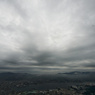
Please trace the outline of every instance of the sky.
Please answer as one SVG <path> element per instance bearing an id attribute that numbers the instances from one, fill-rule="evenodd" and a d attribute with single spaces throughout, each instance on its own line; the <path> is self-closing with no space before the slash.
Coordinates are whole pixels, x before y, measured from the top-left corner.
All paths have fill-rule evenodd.
<path id="1" fill-rule="evenodd" d="M 51 73 L 67 72 L 72 71 L 95 71 L 95 0 L 0 0 L 0 72 L 12 72 L 39 73 L 44 73 L 42 74 Z"/>

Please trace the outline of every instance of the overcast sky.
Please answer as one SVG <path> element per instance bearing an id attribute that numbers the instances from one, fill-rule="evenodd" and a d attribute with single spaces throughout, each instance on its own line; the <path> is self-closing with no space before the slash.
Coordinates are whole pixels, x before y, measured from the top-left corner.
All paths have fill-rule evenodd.
<path id="1" fill-rule="evenodd" d="M 0 72 L 16 72 L 37 73 L 54 73 L 72 71 L 94 71 L 95 67 L 95 0 L 0 0 Z"/>

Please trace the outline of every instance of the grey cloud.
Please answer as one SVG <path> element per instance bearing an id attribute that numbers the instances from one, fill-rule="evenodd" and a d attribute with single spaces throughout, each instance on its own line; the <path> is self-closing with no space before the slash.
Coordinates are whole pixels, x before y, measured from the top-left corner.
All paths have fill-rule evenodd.
<path id="1" fill-rule="evenodd" d="M 86 67 L 90 67 L 95 68 L 95 62 L 92 62 L 88 64 L 85 64 L 82 66 Z"/>
<path id="2" fill-rule="evenodd" d="M 58 72 L 71 70 L 72 71 L 76 69 L 79 70 L 84 70 L 87 68 L 91 70 L 94 66 L 94 62 L 90 60 L 95 60 L 95 32 L 94 34 L 95 26 L 95 13 L 94 11 L 95 7 L 94 5 L 95 1 L 93 0 L 80 0 L 82 1 L 77 0 L 73 0 L 69 1 L 65 0 L 47 0 L 49 1 L 43 0 L 26 0 L 28 1 L 22 0 L 16 0 L 18 1 L 12 0 L 1 0 L 0 2 L 1 6 L 0 15 L 0 49 L 1 47 L 0 54 L 0 71 L 4 71 L 25 72 L 35 73 L 54 72 Z"/>

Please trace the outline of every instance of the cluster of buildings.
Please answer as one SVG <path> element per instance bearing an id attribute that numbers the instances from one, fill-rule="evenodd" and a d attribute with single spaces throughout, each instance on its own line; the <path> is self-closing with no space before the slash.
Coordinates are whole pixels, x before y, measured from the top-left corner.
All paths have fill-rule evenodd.
<path id="1" fill-rule="evenodd" d="M 41 90 L 29 90 L 29 88 L 27 92 L 27 90 L 21 90 L 20 87 L 23 88 L 21 87 L 26 88 L 24 87 L 29 86 L 29 82 L 16 82 L 18 83 L 10 82 L 11 83 L 4 82 L 4 84 L 3 82 L 1 86 L 0 84 L 1 88 L 0 86 L 0 95 L 95 95 L 95 83 L 87 83 L 79 85 L 73 85 L 66 88 L 59 88 L 55 89 L 43 90 L 39 91 Z M 12 90 L 13 87 L 14 89 L 14 84 L 18 89 L 19 87 L 20 91 L 16 90 L 16 87 L 15 90 Z M 6 86 L 6 84 L 10 84 L 10 86 Z M 2 87 L 3 89 L 4 90 L 1 89 Z M 32 82 L 31 83 L 32 85 Z"/>
<path id="2" fill-rule="evenodd" d="M 35 90 L 33 91 L 29 91 L 16 94 L 19 95 L 95 95 L 95 85 L 93 85 L 89 84 L 91 85 L 87 84 L 85 85 L 76 85 L 78 86 L 74 85 L 73 86 L 66 88 L 61 88 L 49 90 L 39 91 Z M 92 89 L 94 90 L 91 90 Z"/>

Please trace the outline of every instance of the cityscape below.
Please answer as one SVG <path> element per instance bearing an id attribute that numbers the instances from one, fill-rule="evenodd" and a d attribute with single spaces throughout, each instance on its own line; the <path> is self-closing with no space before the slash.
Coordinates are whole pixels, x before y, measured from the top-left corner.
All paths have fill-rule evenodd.
<path id="1" fill-rule="evenodd" d="M 95 95 L 95 76 L 94 78 L 95 72 L 83 72 L 75 71 L 73 72 L 63 73 L 59 73 L 51 75 L 50 74 L 46 75 L 33 74 L 21 73 L 14 73 L 8 72 L 0 73 L 0 95 Z"/>

